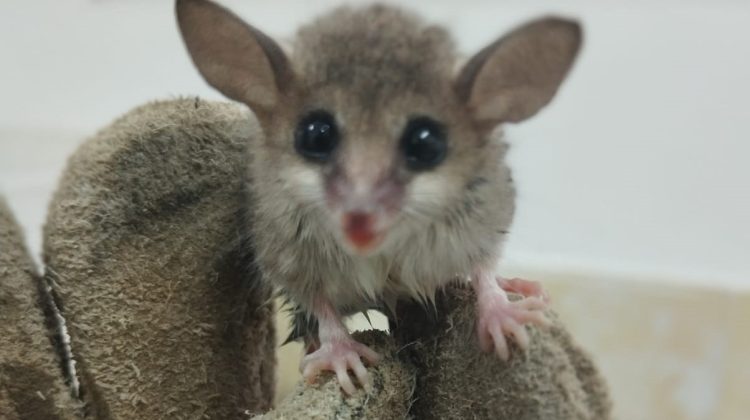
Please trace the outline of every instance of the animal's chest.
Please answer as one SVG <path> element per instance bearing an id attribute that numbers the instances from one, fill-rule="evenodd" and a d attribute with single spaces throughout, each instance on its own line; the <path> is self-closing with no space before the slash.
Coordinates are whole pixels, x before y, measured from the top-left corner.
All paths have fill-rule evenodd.
<path id="1" fill-rule="evenodd" d="M 382 255 L 371 258 L 351 258 L 342 270 L 334 276 L 335 280 L 327 285 L 328 290 L 326 294 L 334 298 L 340 305 L 358 310 L 383 300 L 387 301 L 403 298 L 431 298 L 436 289 L 461 273 L 463 267 L 448 259 L 429 253 L 420 254 L 410 253 L 402 253 L 397 256 Z"/>
<path id="2" fill-rule="evenodd" d="M 332 300 L 337 302 L 337 306 L 343 306 L 358 310 L 364 306 L 369 306 L 381 299 L 383 294 L 389 287 L 389 283 L 392 282 L 391 269 L 393 262 L 386 258 L 381 257 L 373 258 L 355 258 L 347 258 L 346 263 L 339 267 L 331 267 L 335 272 L 330 277 L 330 281 L 323 285 L 326 294 Z"/>
<path id="3" fill-rule="evenodd" d="M 363 258 L 346 252 L 336 239 L 324 227 L 324 223 L 307 223 L 301 231 L 293 229 L 267 229 L 259 232 L 267 235 L 261 243 L 267 245 L 260 248 L 257 256 L 266 278 L 293 300 L 305 308 L 312 308 L 316 299 L 324 298 L 337 307 L 356 311 L 369 307 L 384 300 L 405 298 L 430 299 L 438 288 L 453 279 L 470 273 L 472 267 L 490 247 L 495 238 L 488 237 L 487 230 L 473 231 L 465 227 L 458 231 L 446 231 L 447 227 L 435 225 L 419 231 L 421 235 L 410 232 L 395 237 L 383 253 Z"/>

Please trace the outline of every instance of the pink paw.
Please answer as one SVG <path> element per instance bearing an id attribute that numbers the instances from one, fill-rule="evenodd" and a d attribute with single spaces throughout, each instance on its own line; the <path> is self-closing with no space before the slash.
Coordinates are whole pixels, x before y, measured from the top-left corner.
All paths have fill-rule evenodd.
<path id="1" fill-rule="evenodd" d="M 372 365 L 381 358 L 378 354 L 366 346 L 353 340 L 349 339 L 344 341 L 335 341 L 322 344 L 319 348 L 302 359 L 300 367 L 303 377 L 308 383 L 312 383 L 321 372 L 326 371 L 334 372 L 342 389 L 347 395 L 351 395 L 357 390 L 348 372 L 352 371 L 362 387 L 368 388 L 369 384 L 367 370 L 361 359 L 363 358 Z"/>
<path id="2" fill-rule="evenodd" d="M 506 292 L 519 294 L 525 297 L 536 297 L 549 304 L 549 297 L 548 295 L 539 282 L 516 278 L 508 279 L 501 277 L 497 277 L 496 279 L 500 287 Z"/>
<path id="3" fill-rule="evenodd" d="M 530 339 L 524 326 L 529 323 L 546 327 L 549 323 L 543 312 L 546 307 L 545 301 L 538 297 L 530 297 L 511 302 L 504 294 L 491 294 L 493 295 L 480 297 L 478 304 L 478 336 L 481 349 L 486 352 L 494 350 L 502 360 L 509 360 L 509 351 L 506 336 L 512 336 L 520 348 L 525 350 L 528 346 Z"/>

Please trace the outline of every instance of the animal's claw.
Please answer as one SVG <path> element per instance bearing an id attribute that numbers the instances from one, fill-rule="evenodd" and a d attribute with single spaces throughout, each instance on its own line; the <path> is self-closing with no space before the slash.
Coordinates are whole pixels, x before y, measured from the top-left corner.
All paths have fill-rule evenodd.
<path id="1" fill-rule="evenodd" d="M 539 297 L 530 297 L 511 302 L 504 294 L 495 294 L 497 295 L 479 297 L 478 332 L 480 347 L 487 352 L 494 350 L 503 361 L 510 358 L 506 336 L 512 336 L 521 349 L 527 349 L 530 340 L 524 325 L 531 324 L 546 326 L 549 322 L 542 311 L 546 308 L 546 302 Z"/>
<path id="2" fill-rule="evenodd" d="M 358 382 L 365 389 L 369 388 L 369 382 L 367 370 L 361 359 L 363 358 L 370 364 L 378 363 L 380 356 L 365 345 L 350 339 L 334 341 L 322 344 L 319 348 L 303 358 L 300 367 L 303 377 L 308 383 L 312 383 L 321 372 L 326 371 L 334 372 L 341 387 L 346 394 L 351 395 L 356 392 L 356 388 L 349 374 L 351 370 Z"/>

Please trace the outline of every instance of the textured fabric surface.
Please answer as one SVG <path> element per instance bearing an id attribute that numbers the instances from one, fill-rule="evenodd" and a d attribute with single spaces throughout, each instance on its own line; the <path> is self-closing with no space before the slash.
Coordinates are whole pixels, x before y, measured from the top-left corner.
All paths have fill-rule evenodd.
<path id="1" fill-rule="evenodd" d="M 335 378 L 328 376 L 321 379 L 322 384 L 311 386 L 298 385 L 297 389 L 273 411 L 256 419 L 401 419 L 405 418 L 424 419 L 569 420 L 606 420 L 611 418 L 611 404 L 606 385 L 587 354 L 579 348 L 552 311 L 548 313 L 553 325 L 545 329 L 529 328 L 532 343 L 525 354 L 513 346 L 512 358 L 507 362 L 500 361 L 496 355 L 480 353 L 476 339 L 473 290 L 459 286 L 451 286 L 438 296 L 435 308 L 424 309 L 421 305 L 400 305 L 392 339 L 383 340 L 381 334 L 369 332 L 358 336 L 366 343 L 376 342 L 375 349 L 386 356 L 384 361 L 368 370 L 374 378 L 374 391 L 369 395 L 361 390 L 350 399 L 344 398 Z"/>
<path id="2" fill-rule="evenodd" d="M 258 135 L 252 116 L 240 106 L 187 99 L 149 104 L 135 109 L 90 139 L 72 156 L 51 204 L 44 235 L 46 276 L 63 302 L 61 310 L 67 319 L 87 413 L 97 419 L 235 418 L 245 412 L 261 413 L 270 407 L 275 379 L 275 340 L 272 305 L 268 292 L 259 286 L 243 231 L 244 175 L 247 137 Z"/>
<path id="3" fill-rule="evenodd" d="M 319 378 L 315 384 L 299 384 L 279 405 L 276 409 L 264 415 L 254 418 L 254 420 L 310 419 L 314 420 L 335 419 L 341 420 L 358 419 L 400 420 L 408 417 L 416 378 L 414 366 L 398 357 L 397 348 L 391 338 L 381 331 L 368 331 L 363 333 L 355 333 L 353 337 L 380 353 L 383 358 L 377 365 L 368 369 L 371 386 L 369 393 L 360 389 L 353 395 L 347 398 L 339 388 L 338 382 L 332 374 L 326 374 Z"/>
<path id="4" fill-rule="evenodd" d="M 70 397 L 70 393 L 62 378 L 60 363 L 56 356 L 45 324 L 45 320 L 39 296 L 42 291 L 34 265 L 24 246 L 21 232 L 4 200 L 0 196 L 0 419 L 12 420 L 17 419 L 79 419 L 78 404 Z"/>
<path id="5" fill-rule="evenodd" d="M 247 136 L 259 135 L 253 116 L 235 105 L 189 100 L 178 100 L 151 104 L 134 110 L 86 142 L 71 159 L 51 206 L 45 233 L 46 277 L 67 320 L 87 419 L 203 418 L 208 419 L 250 418 L 265 412 L 258 419 L 368 419 L 435 418 L 606 420 L 611 416 L 606 386 L 586 354 L 579 349 L 551 312 L 552 328 L 530 330 L 532 346 L 525 354 L 515 351 L 508 363 L 479 351 L 474 332 L 474 295 L 470 289 L 450 286 L 427 312 L 417 305 L 399 305 L 392 338 L 381 332 L 357 333 L 357 337 L 385 356 L 378 365 L 369 368 L 373 390 L 345 398 L 332 375 L 323 375 L 314 385 L 301 384 L 271 412 L 275 375 L 275 339 L 270 293 L 258 284 L 241 209 L 247 197 L 243 187 Z M 39 281 L 6 208 L 0 210 L 2 335 L 1 354 L 0 418 L 78 418 L 79 412 L 70 400 L 43 324 L 43 312 L 36 300 Z M 24 367 L 5 369 L 7 362 L 22 357 Z M 18 406 L 39 411 L 19 416 Z"/>
<path id="6" fill-rule="evenodd" d="M 552 312 L 547 315 L 553 322 L 550 328 L 528 328 L 532 344 L 525 353 L 512 345 L 511 359 L 504 363 L 496 355 L 480 353 L 475 331 L 474 293 L 470 288 L 451 286 L 438 296 L 435 308 L 425 311 L 420 305 L 405 305 L 399 308 L 398 321 L 394 333 L 396 340 L 405 350 L 404 355 L 417 366 L 419 373 L 411 414 L 418 418 L 466 418 L 512 420 L 554 419 L 559 420 L 605 420 L 611 418 L 611 404 L 606 385 L 586 353 L 580 349 Z"/>

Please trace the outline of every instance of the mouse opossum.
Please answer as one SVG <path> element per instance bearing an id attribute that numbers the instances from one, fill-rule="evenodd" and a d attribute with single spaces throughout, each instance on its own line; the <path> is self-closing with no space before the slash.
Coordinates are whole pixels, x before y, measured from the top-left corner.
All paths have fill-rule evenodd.
<path id="1" fill-rule="evenodd" d="M 227 97 L 248 105 L 256 115 L 265 137 L 250 139 L 249 185 L 253 198 L 248 211 L 257 262 L 265 280 L 281 291 L 309 319 L 318 323 L 317 336 L 308 337 L 309 351 L 300 364 L 305 379 L 312 380 L 323 370 L 334 371 L 343 390 L 351 395 L 356 389 L 348 370 L 366 387 L 368 373 L 361 359 L 375 364 L 379 355 L 351 338 L 341 317 L 405 296 L 429 302 L 437 289 L 456 277 L 470 279 L 478 297 L 478 337 L 481 348 L 508 358 L 507 334 L 524 348 L 529 340 L 524 323 L 544 324 L 542 289 L 532 282 L 501 279 L 496 272 L 502 244 L 514 210 L 514 191 L 504 158 L 506 147 L 497 125 L 529 119 L 551 100 L 573 63 L 582 38 L 578 23 L 554 17 L 543 18 L 519 27 L 480 51 L 460 67 L 453 42 L 445 29 L 423 23 L 420 19 L 393 6 L 341 7 L 301 28 L 288 54 L 271 39 L 224 8 L 207 0 L 177 0 L 177 19 L 187 48 L 202 77 Z M 505 290 L 519 291 L 527 297 L 510 303 Z"/>

